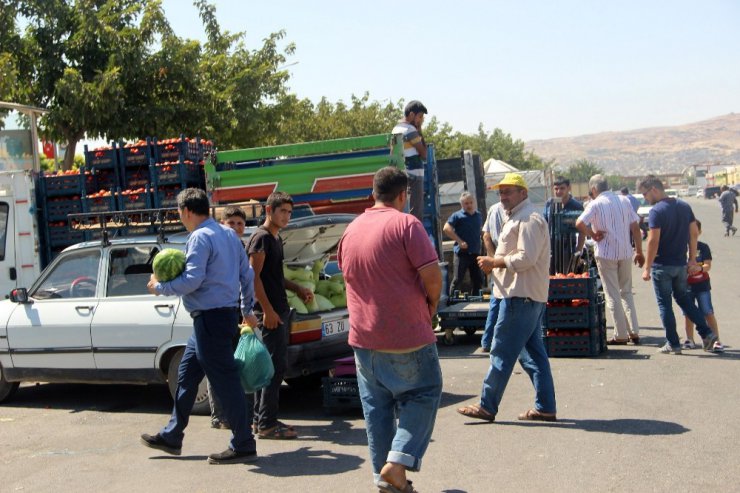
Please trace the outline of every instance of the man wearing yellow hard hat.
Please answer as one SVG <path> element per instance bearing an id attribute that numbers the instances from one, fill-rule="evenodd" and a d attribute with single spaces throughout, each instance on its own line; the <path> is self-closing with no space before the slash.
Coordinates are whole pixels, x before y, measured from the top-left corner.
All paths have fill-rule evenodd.
<path id="1" fill-rule="evenodd" d="M 501 300 L 490 353 L 490 366 L 483 383 L 482 393 L 479 402 L 459 408 L 458 413 L 471 418 L 494 421 L 507 384 L 517 359 L 528 374 L 534 386 L 536 395 L 534 407 L 519 415 L 519 420 L 556 421 L 556 406 L 554 385 L 549 361 L 541 333 L 541 327 L 548 295 L 549 283 L 550 241 L 547 223 L 528 198 L 528 186 L 523 177 L 515 173 L 509 173 L 493 188 L 499 192 L 501 202 L 506 212 L 506 220 L 502 228 L 494 256 L 479 257 L 478 262 L 482 270 L 493 275 L 493 295 Z"/>

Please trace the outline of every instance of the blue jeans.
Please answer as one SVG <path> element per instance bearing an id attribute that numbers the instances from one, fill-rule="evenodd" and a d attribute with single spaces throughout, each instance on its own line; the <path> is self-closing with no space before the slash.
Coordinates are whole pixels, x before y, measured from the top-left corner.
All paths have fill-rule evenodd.
<path id="1" fill-rule="evenodd" d="M 493 343 L 490 354 L 491 364 L 483 383 L 480 406 L 495 416 L 517 359 L 529 376 L 535 389 L 535 410 L 546 413 L 556 413 L 555 390 L 549 361 L 542 337 L 542 320 L 545 310 L 545 303 L 536 302 L 526 298 L 503 298 L 500 303 L 498 319 L 494 329 Z"/>
<path id="2" fill-rule="evenodd" d="M 424 454 L 430 441 L 442 392 L 442 376 L 436 344 L 431 344 L 410 353 L 390 353 L 354 347 L 358 384 L 366 425 L 369 449 L 376 483 L 380 478 L 380 471 L 387 461 L 400 464 L 413 471 L 419 471 Z"/>
<path id="3" fill-rule="evenodd" d="M 245 395 L 241 385 L 237 367 L 233 355 L 233 338 L 238 330 L 238 311 L 234 308 L 203 311 L 194 317 L 194 332 L 188 341 L 178 371 L 177 392 L 170 422 L 159 432 L 163 439 L 172 446 L 181 446 L 184 435 L 195 400 L 199 384 L 207 376 L 215 392 L 220 398 L 225 416 L 231 427 L 232 435 L 229 447 L 238 452 L 255 452 L 256 444 L 251 431 L 251 414 L 248 410 Z"/>
<path id="4" fill-rule="evenodd" d="M 489 310 L 487 317 L 483 334 L 481 340 L 481 347 L 490 349 L 494 332 L 494 328 L 497 322 L 499 312 L 499 308 L 501 300 L 492 296 L 490 301 Z"/>
<path id="5" fill-rule="evenodd" d="M 699 308 L 693 303 L 693 299 L 688 290 L 687 275 L 687 266 L 659 266 L 653 265 L 651 271 L 652 278 L 661 320 L 664 326 L 666 338 L 671 347 L 680 349 L 680 340 L 676 328 L 676 322 L 671 299 L 672 295 L 685 315 L 694 323 L 702 339 L 709 337 L 712 332 Z"/>
<path id="6" fill-rule="evenodd" d="M 711 290 L 701 291 L 697 292 L 689 290 L 689 295 L 692 303 L 698 306 L 701 312 L 705 317 L 714 314 L 713 306 L 711 298 Z M 686 312 L 682 314 L 686 317 Z"/>

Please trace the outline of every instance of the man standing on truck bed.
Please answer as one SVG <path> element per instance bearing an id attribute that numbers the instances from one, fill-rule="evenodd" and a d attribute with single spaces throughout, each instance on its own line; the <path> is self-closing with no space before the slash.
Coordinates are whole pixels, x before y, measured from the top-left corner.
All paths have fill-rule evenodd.
<path id="1" fill-rule="evenodd" d="M 442 278 L 436 253 L 421 223 L 415 218 L 402 212 L 406 204 L 408 179 L 404 172 L 390 165 L 378 171 L 374 176 L 373 191 L 375 205 L 368 209 L 348 226 L 338 246 L 338 261 L 346 282 L 350 326 L 349 343 L 355 353 L 359 391 L 365 419 L 369 450 L 376 484 L 382 492 L 416 492 L 407 479 L 406 470 L 418 471 L 432 434 L 442 391 L 442 376 L 431 319 L 436 310 L 442 287 Z"/>
<path id="2" fill-rule="evenodd" d="M 224 452 L 210 455 L 207 461 L 212 464 L 222 464 L 251 462 L 257 459 L 256 444 L 250 429 L 248 409 L 233 353 L 232 339 L 238 332 L 240 297 L 242 313 L 246 319 L 256 321 L 250 313 L 253 301 L 253 284 L 254 273 L 251 269 L 242 244 L 234 231 L 219 224 L 209 214 L 209 203 L 205 191 L 189 187 L 178 194 L 177 203 L 182 223 L 190 233 L 186 248 L 186 264 L 183 273 L 170 282 L 159 282 L 153 275 L 147 286 L 150 293 L 157 295 L 182 295 L 182 303 L 193 319 L 194 331 L 187 343 L 179 368 L 174 408 L 169 423 L 156 435 L 143 434 L 140 439 L 144 445 L 174 455 L 180 455 L 183 438 L 196 397 L 200 382 L 206 375 L 222 403 L 225 416 L 231 425 L 232 437 L 228 448 Z"/>
<path id="3" fill-rule="evenodd" d="M 443 230 L 446 235 L 456 241 L 453 249 L 454 257 L 454 276 L 449 289 L 449 295 L 452 296 L 462 283 L 466 272 L 470 273 L 471 289 L 471 295 L 478 296 L 483 283 L 483 275 L 477 263 L 477 259 L 481 252 L 481 239 L 482 217 L 476 206 L 476 201 L 470 192 L 464 191 L 460 197 L 461 209 L 453 213 L 444 225 Z"/>
<path id="4" fill-rule="evenodd" d="M 424 204 L 424 161 L 427 157 L 427 149 L 421 131 L 427 109 L 420 101 L 412 100 L 405 106 L 404 117 L 392 130 L 392 134 L 403 134 L 403 140 L 404 146 L 403 153 L 405 160 L 405 165 L 409 181 L 409 212 L 421 221 L 423 220 Z"/>
<path id="5" fill-rule="evenodd" d="M 265 345 L 270 353 L 275 370 L 273 378 L 269 385 L 254 394 L 254 428 L 258 437 L 264 439 L 293 439 L 298 436 L 294 429 L 278 420 L 279 392 L 287 365 L 287 348 L 289 340 L 289 319 L 290 309 L 285 291 L 286 288 L 297 293 L 303 301 L 310 301 L 314 294 L 309 290 L 283 277 L 283 244 L 278 232 L 289 223 L 293 209 L 293 200 L 288 194 L 281 192 L 274 192 L 267 199 L 265 208 L 266 220 L 250 237 L 247 248 L 249 259 L 255 273 L 255 293 L 258 303 L 255 310 L 260 321 L 255 332 Z"/>

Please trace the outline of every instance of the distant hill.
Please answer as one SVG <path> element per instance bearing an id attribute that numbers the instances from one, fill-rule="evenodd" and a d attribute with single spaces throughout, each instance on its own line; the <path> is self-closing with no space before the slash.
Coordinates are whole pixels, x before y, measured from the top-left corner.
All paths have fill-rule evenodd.
<path id="1" fill-rule="evenodd" d="M 680 172 L 689 165 L 720 162 L 724 165 L 740 164 L 740 114 L 730 114 L 703 121 L 678 126 L 649 128 L 618 132 L 609 132 L 573 137 L 528 141 L 525 147 L 545 159 L 554 159 L 561 168 L 566 169 L 578 159 L 587 159 L 599 165 L 609 174 L 638 175 L 653 172 L 671 173 Z"/>

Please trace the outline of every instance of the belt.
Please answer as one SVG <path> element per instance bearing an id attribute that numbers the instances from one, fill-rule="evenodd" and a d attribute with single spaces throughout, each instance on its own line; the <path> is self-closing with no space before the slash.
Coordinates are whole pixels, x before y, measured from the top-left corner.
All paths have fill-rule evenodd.
<path id="1" fill-rule="evenodd" d="M 222 307 L 218 308 L 204 310 L 197 310 L 190 312 L 190 316 L 194 319 L 207 313 L 215 312 L 234 311 L 238 311 L 241 309 L 238 307 Z"/>

